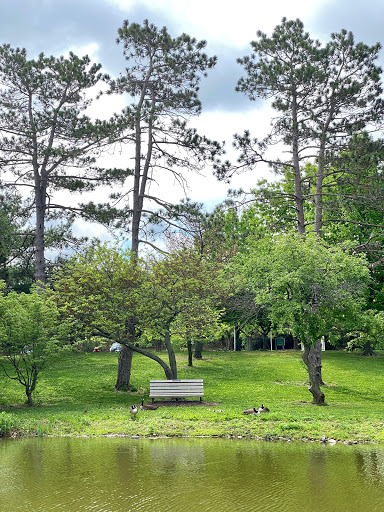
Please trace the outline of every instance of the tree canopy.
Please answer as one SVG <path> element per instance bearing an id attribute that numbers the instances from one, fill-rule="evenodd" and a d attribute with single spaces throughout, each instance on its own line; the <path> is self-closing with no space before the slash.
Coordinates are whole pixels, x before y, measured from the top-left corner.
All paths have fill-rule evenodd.
<path id="1" fill-rule="evenodd" d="M 207 41 L 199 41 L 184 33 L 177 37 L 172 37 L 166 27 L 159 29 L 145 19 L 142 25 L 125 20 L 123 25 L 118 31 L 117 43 L 122 45 L 128 67 L 119 78 L 110 81 L 111 93 L 128 94 L 132 101 L 123 113 L 129 125 L 126 137 L 133 144 L 134 158 L 134 179 L 127 210 L 131 218 L 130 229 L 132 252 L 137 255 L 140 242 L 153 243 L 150 225 L 162 225 L 166 229 L 179 228 L 182 217 L 182 205 L 173 205 L 164 197 L 159 197 L 153 190 L 153 185 L 160 175 L 163 181 L 167 175 L 185 190 L 187 180 L 185 173 L 189 171 L 201 171 L 209 161 L 213 162 L 222 151 L 221 145 L 197 133 L 196 129 L 188 126 L 189 119 L 200 114 L 202 107 L 198 94 L 200 80 L 207 75 L 207 71 L 215 65 L 217 57 L 209 57 L 204 51 Z M 151 193 L 148 189 L 152 185 Z"/>
<path id="2" fill-rule="evenodd" d="M 342 329 L 347 330 L 356 319 L 366 302 L 369 277 L 369 270 L 364 256 L 352 256 L 336 246 L 327 248 L 316 236 L 304 238 L 290 234 L 265 238 L 255 241 L 249 240 L 249 252 L 239 256 L 237 269 L 244 277 L 246 285 L 253 293 L 256 304 L 267 307 L 267 316 L 279 332 L 290 332 L 303 343 L 306 351 L 325 335 L 331 340 L 333 335 L 338 336 Z M 320 370 L 309 366 L 307 370 L 319 373 L 318 378 L 311 379 L 310 390 L 316 403 L 320 403 Z"/>
<path id="3" fill-rule="evenodd" d="M 67 58 L 41 55 L 36 59 L 28 59 L 26 50 L 3 45 L 0 50 L 0 162 L 2 169 L 1 187 L 16 187 L 24 193 L 30 192 L 29 207 L 31 217 L 35 218 L 33 234 L 35 253 L 35 281 L 46 283 L 46 259 L 45 250 L 47 222 L 56 223 L 66 217 L 81 213 L 94 219 L 95 207 L 81 208 L 58 201 L 58 191 L 78 192 L 95 190 L 99 185 L 104 185 L 127 176 L 124 171 L 111 172 L 97 167 L 96 160 L 104 146 L 111 143 L 121 127 L 116 117 L 110 121 L 93 120 L 84 113 L 92 101 L 87 93 L 95 87 L 102 78 L 99 64 L 92 64 L 88 56 L 80 58 L 71 52 Z"/>
<path id="4" fill-rule="evenodd" d="M 61 318 L 55 301 L 44 294 L 38 293 L 36 287 L 29 293 L 18 293 L 13 291 L 8 294 L 4 294 L 4 283 L 0 283 L 0 356 L 0 366 L 8 377 L 19 382 L 25 389 L 28 405 L 33 405 L 33 394 L 36 388 L 38 377 L 41 371 L 52 363 L 58 358 L 69 341 L 71 324 Z"/>
<path id="5" fill-rule="evenodd" d="M 235 145 L 240 152 L 238 166 L 225 165 L 221 169 L 222 174 L 232 173 L 244 168 L 249 169 L 261 162 L 269 163 L 277 172 L 290 168 L 294 177 L 294 196 L 296 211 L 297 229 L 300 234 L 305 233 L 304 203 L 306 198 L 303 189 L 302 169 L 307 162 L 316 163 L 315 188 L 313 198 L 316 209 L 313 224 L 314 231 L 321 235 L 323 224 L 323 180 L 334 172 L 332 165 L 334 155 L 340 153 L 349 145 L 351 136 L 380 126 L 383 114 L 381 69 L 376 63 L 381 45 L 368 46 L 363 43 L 356 43 L 352 33 L 345 30 L 332 34 L 329 42 L 322 46 L 319 41 L 311 39 L 300 20 L 289 20 L 283 18 L 282 23 L 274 28 L 271 38 L 261 31 L 257 32 L 258 40 L 251 43 L 253 51 L 251 55 L 238 60 L 244 67 L 247 75 L 239 80 L 237 90 L 244 93 L 253 101 L 257 98 L 272 99 L 272 106 L 279 114 L 273 119 L 271 132 L 261 141 L 251 137 L 250 130 L 246 130 L 242 136 L 235 134 Z M 288 149 L 288 159 L 272 158 L 267 151 L 278 143 Z"/>

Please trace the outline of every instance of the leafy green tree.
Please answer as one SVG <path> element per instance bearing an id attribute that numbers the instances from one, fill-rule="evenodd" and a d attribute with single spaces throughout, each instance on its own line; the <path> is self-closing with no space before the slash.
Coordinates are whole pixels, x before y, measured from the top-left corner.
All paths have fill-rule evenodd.
<path id="1" fill-rule="evenodd" d="M 183 249 L 174 252 L 158 260 L 154 259 L 149 267 L 149 278 L 147 284 L 146 299 L 150 304 L 150 309 L 146 316 L 150 324 L 152 331 L 163 338 L 169 354 L 170 366 L 172 370 L 172 378 L 177 379 L 176 361 L 171 336 L 172 332 L 177 333 L 189 341 L 195 337 L 203 338 L 211 335 L 213 330 L 219 330 L 218 324 L 219 310 L 218 306 L 224 283 L 221 277 L 221 266 L 201 257 L 195 250 Z"/>
<path id="2" fill-rule="evenodd" d="M 155 261 L 148 265 L 133 256 L 131 252 L 127 252 L 105 246 L 96 246 L 83 256 L 75 256 L 54 278 L 54 295 L 63 316 L 76 323 L 77 337 L 98 336 L 121 343 L 129 351 L 120 353 L 116 389 L 129 388 L 131 367 L 131 361 L 124 358 L 134 351 L 152 359 L 161 365 L 168 380 L 177 378 L 176 358 L 171 339 L 172 324 L 181 312 L 186 312 L 201 299 L 212 297 L 212 283 L 207 280 L 207 267 L 196 258 L 177 255 L 170 260 Z M 165 342 L 168 354 L 169 364 L 152 352 L 143 347 L 142 333 L 161 335 Z"/>
<path id="3" fill-rule="evenodd" d="M 8 377 L 19 382 L 25 389 L 28 405 L 33 405 L 33 394 L 37 385 L 38 378 L 42 370 L 51 364 L 60 357 L 68 340 L 70 325 L 62 320 L 55 302 L 44 294 L 38 293 L 36 287 L 29 294 L 12 292 L 4 294 L 4 282 L 1 286 L 0 305 L 0 356 L 0 366 Z"/>
<path id="4" fill-rule="evenodd" d="M 321 360 L 318 348 L 322 336 L 326 336 L 330 339 L 337 335 L 342 325 L 345 329 L 351 326 L 365 305 L 369 276 L 369 270 L 364 256 L 350 256 L 337 247 L 326 248 L 317 237 L 308 236 L 305 240 L 301 237 L 288 234 L 274 237 L 267 237 L 250 243 L 250 250 L 248 254 L 239 255 L 237 269 L 244 277 L 246 284 L 255 296 L 256 303 L 261 306 L 267 305 L 269 319 L 276 330 L 283 332 L 289 331 L 304 344 L 303 359 L 308 369 L 310 385 L 309 390 L 312 394 L 314 403 L 320 404 L 325 400 L 321 390 Z"/>
<path id="5" fill-rule="evenodd" d="M 231 330 L 234 333 L 236 350 L 240 350 L 241 348 L 238 338 L 242 332 L 245 336 L 248 343 L 248 349 L 251 350 L 251 338 L 259 335 L 263 336 L 263 348 L 266 349 L 266 342 L 271 330 L 271 322 L 268 315 L 268 305 L 264 303 L 261 307 L 255 300 L 255 296 L 243 283 L 239 283 L 237 279 L 234 279 L 233 286 L 237 284 L 237 290 L 231 293 L 224 299 L 223 304 L 224 311 L 223 320 L 227 325 L 233 326 Z"/>
<path id="6" fill-rule="evenodd" d="M 355 253 L 363 252 L 366 256 L 370 269 L 371 277 L 368 307 L 378 310 L 384 309 L 383 291 L 384 281 L 384 220 L 384 178 L 382 170 L 383 146 L 383 141 L 379 139 L 374 140 L 366 133 L 352 138 L 348 148 L 334 159 L 335 172 L 324 180 L 323 191 L 323 237 L 326 242 L 332 244 L 342 244 L 350 240 L 353 244 Z"/>
<path id="7" fill-rule="evenodd" d="M 343 247 L 355 254 L 365 253 L 370 272 L 369 292 L 365 311 L 355 317 L 355 324 L 348 334 L 342 329 L 340 333 L 345 338 L 350 340 L 348 344 L 349 349 L 361 349 L 364 354 L 370 354 L 376 346 L 381 346 L 377 328 L 378 322 L 374 311 L 384 309 L 383 278 L 383 217 L 382 213 L 384 182 L 380 166 L 382 143 L 364 134 L 351 140 L 349 150 L 334 158 L 336 170 L 324 180 L 323 193 L 324 198 L 323 211 L 323 240 L 327 245 Z M 292 173 L 288 170 L 279 182 L 268 183 L 264 180 L 258 183 L 258 187 L 244 197 L 251 204 L 242 210 L 239 219 L 239 225 L 245 223 L 249 232 L 256 238 L 263 238 L 268 232 L 277 234 L 291 231 L 295 225 L 295 203 L 293 197 L 294 186 Z M 305 206 L 305 224 L 313 224 L 316 205 L 310 199 L 314 197 L 316 168 L 308 163 L 302 173 L 307 199 Z M 246 311 L 257 311 L 257 305 L 250 309 L 237 304 L 242 295 L 236 294 L 225 308 L 230 312 L 234 308 L 234 313 L 239 315 L 240 326 L 246 318 Z M 238 244 L 240 252 L 248 251 L 247 241 Z M 257 328 L 268 324 L 256 322 Z M 246 330 L 253 326 L 246 324 Z"/>
<path id="8" fill-rule="evenodd" d="M 1 187 L 11 186 L 31 192 L 29 208 L 31 217 L 35 218 L 34 240 L 35 252 L 35 281 L 46 283 L 46 271 L 45 250 L 47 223 L 57 221 L 68 213 L 72 219 L 75 214 L 83 213 L 87 218 L 95 218 L 100 209 L 93 205 L 70 208 L 67 203 L 56 202 L 59 191 L 80 192 L 94 190 L 97 186 L 109 184 L 118 179 L 124 179 L 128 172 L 116 170 L 112 172 L 95 167 L 96 158 L 104 146 L 111 143 L 121 127 L 122 120 L 116 118 L 110 121 L 93 121 L 83 113 L 90 104 L 89 91 L 101 81 L 100 65 L 92 64 L 87 56 L 80 58 L 70 52 L 68 58 L 47 57 L 42 54 L 35 60 L 29 60 L 25 49 L 14 49 L 4 44 L 0 50 L 0 162 L 4 176 Z"/>
<path id="9" fill-rule="evenodd" d="M 363 133 L 352 137 L 346 150 L 333 156 L 333 173 L 324 180 L 323 190 L 324 202 L 324 236 L 331 241 L 350 240 L 356 240 L 356 249 L 366 253 L 369 261 L 374 267 L 382 265 L 383 261 L 382 253 L 384 229 L 383 217 L 384 185 L 384 179 L 382 170 L 383 148 L 383 139 L 373 139 L 368 133 Z"/>
<path id="10" fill-rule="evenodd" d="M 132 258 L 130 252 L 122 251 L 117 248 L 110 248 L 104 245 L 96 245 L 84 254 L 72 258 L 62 269 L 58 271 L 54 279 L 54 297 L 63 316 L 75 322 L 77 337 L 81 339 L 93 336 L 97 336 L 120 343 L 126 348 L 119 355 L 116 389 L 130 389 L 132 351 L 136 351 L 149 357 L 161 364 L 165 371 L 169 371 L 168 366 L 157 356 L 138 346 L 139 336 L 144 326 L 140 321 L 146 317 L 141 314 L 146 305 L 142 292 L 147 277 L 141 262 Z"/>
<path id="11" fill-rule="evenodd" d="M 381 167 L 383 145 L 380 139 L 373 140 L 367 133 L 351 138 L 347 150 L 333 157 L 334 169 L 323 181 L 323 220 L 322 239 L 329 245 L 353 245 L 353 251 L 357 254 L 362 252 L 366 255 L 371 274 L 370 295 L 368 307 L 379 309 L 384 307 L 382 298 L 383 276 L 384 225 L 383 220 L 384 179 Z M 241 212 L 240 224 L 245 223 L 254 236 L 262 236 L 269 231 L 276 233 L 287 232 L 295 226 L 294 211 L 295 207 L 293 177 L 288 169 L 279 182 L 269 183 L 263 180 L 246 198 L 251 204 Z M 305 222 L 306 226 L 313 225 L 316 207 L 314 203 L 317 167 L 308 163 L 302 171 L 303 188 L 307 199 L 304 205 Z"/>
<path id="12" fill-rule="evenodd" d="M 179 314 L 173 323 L 171 329 L 171 333 L 180 336 L 186 342 L 188 351 L 188 366 L 193 366 L 193 344 L 195 349 L 194 352 L 196 359 L 202 359 L 202 354 L 203 346 L 210 341 L 215 340 L 220 338 L 225 329 L 222 319 L 223 311 L 215 308 L 209 299 L 199 299 L 193 298 L 186 302 L 186 306 Z"/>
<path id="13" fill-rule="evenodd" d="M 250 234 L 257 235 L 265 234 L 268 230 L 267 222 L 263 223 L 263 215 L 256 213 L 257 206 L 253 206 L 253 199 L 251 199 L 251 205 L 246 208 L 237 204 L 234 198 L 237 194 L 232 190 L 232 197 L 216 207 L 212 212 L 208 213 L 200 209 L 190 218 L 191 228 L 188 234 L 183 234 L 173 238 L 171 246 L 176 252 L 182 248 L 194 249 L 201 258 L 209 262 L 212 267 L 226 266 L 237 253 L 248 250 L 247 238 Z M 235 279 L 229 279 L 227 274 L 225 284 L 220 282 L 220 278 L 215 278 L 219 296 L 216 302 L 222 310 L 220 317 L 224 328 L 223 337 L 232 340 L 235 334 L 237 351 L 241 349 L 240 332 L 245 335 L 250 346 L 251 336 L 261 334 L 265 337 L 270 332 L 270 323 L 264 313 L 264 309 L 256 305 L 252 293 L 246 290 L 236 290 Z M 202 345 L 196 337 L 195 348 L 195 354 L 199 354 Z M 212 314 L 212 321 L 216 316 Z M 217 337 L 219 334 L 219 329 L 217 329 Z"/>
<path id="14" fill-rule="evenodd" d="M 375 347 L 379 346 L 381 349 L 384 341 L 384 312 L 372 310 L 365 311 L 355 319 L 354 327 L 347 334 L 350 338 L 348 345 L 348 349 L 351 350 L 360 349 L 364 355 L 373 355 Z"/>

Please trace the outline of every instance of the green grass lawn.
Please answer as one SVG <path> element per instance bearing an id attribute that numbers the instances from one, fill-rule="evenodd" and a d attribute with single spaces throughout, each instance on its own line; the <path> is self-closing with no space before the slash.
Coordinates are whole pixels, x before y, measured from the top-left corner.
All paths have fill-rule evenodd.
<path id="1" fill-rule="evenodd" d="M 136 419 L 132 420 L 129 413 L 129 405 L 140 402 L 142 396 L 148 401 L 149 379 L 164 379 L 164 373 L 158 364 L 140 355 L 134 355 L 131 383 L 137 390 L 131 393 L 114 391 L 118 353 L 74 353 L 67 355 L 53 367 L 42 372 L 39 379 L 34 407 L 26 407 L 23 387 L 0 374 L 0 435 L 12 431 L 25 435 L 129 435 L 152 436 L 233 436 L 294 439 L 319 439 L 323 436 L 342 441 L 384 443 L 384 355 L 368 358 L 355 354 L 333 351 L 323 352 L 323 378 L 326 384 L 323 390 L 326 397 L 326 406 L 315 406 L 310 403 L 312 398 L 307 389 L 307 375 L 299 352 L 293 351 L 255 352 L 205 352 L 203 361 L 194 361 L 194 367 L 188 368 L 186 353 L 178 353 L 179 378 L 204 378 L 205 400 L 219 405 L 204 407 L 161 407 L 155 411 L 140 411 Z M 247 416 L 242 413 L 243 409 L 258 407 L 263 403 L 271 410 L 268 414 Z"/>

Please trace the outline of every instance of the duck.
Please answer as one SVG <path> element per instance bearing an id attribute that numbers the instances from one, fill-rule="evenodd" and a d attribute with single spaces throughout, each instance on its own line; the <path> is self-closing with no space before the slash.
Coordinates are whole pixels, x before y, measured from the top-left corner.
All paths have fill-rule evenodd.
<path id="1" fill-rule="evenodd" d="M 141 401 L 140 409 L 143 410 L 157 410 L 158 408 L 158 406 L 153 404 L 144 404 L 144 398 L 142 398 Z"/>
<path id="2" fill-rule="evenodd" d="M 257 411 L 255 407 L 250 409 L 244 410 L 243 409 L 243 414 L 248 414 L 246 415 L 253 414 L 257 414 L 258 411 Z"/>
<path id="3" fill-rule="evenodd" d="M 138 412 L 138 407 L 135 405 L 131 405 L 130 409 L 129 411 L 132 416 L 132 418 L 133 420 L 136 416 Z"/>
<path id="4" fill-rule="evenodd" d="M 260 408 L 258 408 L 257 412 L 258 414 L 262 413 L 266 413 L 270 412 L 269 408 L 265 407 L 263 403 Z"/>

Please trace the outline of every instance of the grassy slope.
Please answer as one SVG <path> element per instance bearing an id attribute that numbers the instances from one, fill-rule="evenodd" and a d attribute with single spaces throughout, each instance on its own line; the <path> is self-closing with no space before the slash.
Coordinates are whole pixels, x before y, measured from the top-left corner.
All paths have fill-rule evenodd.
<path id="1" fill-rule="evenodd" d="M 327 385 L 324 389 L 327 406 L 317 407 L 310 403 L 311 397 L 306 385 L 306 372 L 301 359 L 301 353 L 293 351 L 251 352 L 232 353 L 205 352 L 203 361 L 194 361 L 194 368 L 188 368 L 185 353 L 178 354 L 179 378 L 204 378 L 205 400 L 220 403 L 212 407 L 162 407 L 155 411 L 140 411 L 135 421 L 131 419 L 128 410 L 130 404 L 139 403 L 142 396 L 148 401 L 149 379 L 163 379 L 164 375 L 159 365 L 135 353 L 133 364 L 132 383 L 137 389 L 136 393 L 114 392 L 117 363 L 117 354 L 102 353 L 88 354 L 78 353 L 69 355 L 53 367 L 41 373 L 38 385 L 37 406 L 32 408 L 24 406 L 23 387 L 0 376 L 0 407 L 17 420 L 21 433 L 44 435 L 96 435 L 115 434 L 151 436 L 160 435 L 279 437 L 294 439 L 310 438 L 319 439 L 324 435 L 338 440 L 384 442 L 384 357 L 365 358 L 357 355 L 330 351 L 323 354 L 323 378 Z M 261 405 L 266 404 L 272 411 L 268 414 L 247 417 L 241 413 L 243 409 Z"/>

